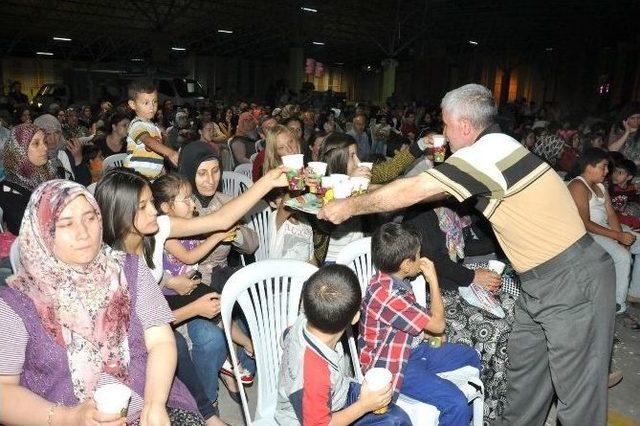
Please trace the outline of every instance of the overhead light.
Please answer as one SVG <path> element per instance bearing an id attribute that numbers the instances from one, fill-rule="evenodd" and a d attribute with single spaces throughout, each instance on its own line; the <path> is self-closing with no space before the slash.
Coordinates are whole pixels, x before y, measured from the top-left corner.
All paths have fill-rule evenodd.
<path id="1" fill-rule="evenodd" d="M 553 48 L 551 47 L 549 47 L 544 50 L 548 52 L 554 51 L 553 50 Z"/>
<path id="2" fill-rule="evenodd" d="M 371 71 L 372 70 L 372 66 L 371 65 L 367 65 L 366 68 L 367 71 Z"/>
<path id="3" fill-rule="evenodd" d="M 478 45 L 478 42 L 473 40 L 469 40 L 469 44 L 474 45 Z"/>
<path id="4" fill-rule="evenodd" d="M 144 59 L 140 58 L 132 58 L 131 61 L 134 62 L 144 62 Z"/>
<path id="5" fill-rule="evenodd" d="M 35 53 L 38 55 L 47 56 L 51 56 L 55 55 L 51 52 L 39 51 Z"/>
<path id="6" fill-rule="evenodd" d="M 335 62 L 335 65 L 339 65 L 340 66 L 345 64 L 342 62 Z"/>
<path id="7" fill-rule="evenodd" d="M 323 42 L 313 41 L 312 44 L 320 46 L 324 46 L 326 44 Z"/>
<path id="8" fill-rule="evenodd" d="M 71 38 L 61 37 L 54 36 L 53 39 L 53 40 L 58 41 L 62 41 L 69 42 L 73 40 Z"/>
<path id="9" fill-rule="evenodd" d="M 317 13 L 318 11 L 317 9 L 306 7 L 301 7 L 301 10 L 308 12 Z"/>
<path id="10" fill-rule="evenodd" d="M 183 47 L 172 47 L 171 50 L 176 51 L 186 51 L 187 49 Z"/>
<path id="11" fill-rule="evenodd" d="M 232 30 L 224 29 L 217 29 L 218 33 L 232 34 L 233 32 Z"/>

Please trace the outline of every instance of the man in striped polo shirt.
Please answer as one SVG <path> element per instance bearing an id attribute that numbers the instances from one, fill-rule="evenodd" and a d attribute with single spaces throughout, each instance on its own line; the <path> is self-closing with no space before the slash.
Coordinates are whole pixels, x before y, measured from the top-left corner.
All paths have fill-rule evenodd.
<path id="1" fill-rule="evenodd" d="M 443 164 L 417 176 L 398 180 L 364 196 L 334 201 L 323 208 L 318 217 L 338 224 L 351 216 L 393 210 L 451 195 L 459 201 L 474 198 L 477 208 L 490 222 L 505 253 L 522 279 L 522 292 L 516 307 L 515 321 L 508 345 L 509 361 L 507 401 L 502 421 L 507 425 L 543 425 L 555 389 L 558 399 L 558 418 L 563 425 L 605 424 L 607 408 L 607 381 L 615 312 L 615 274 L 612 260 L 587 234 L 574 203 L 564 183 L 553 169 L 493 124 L 496 110 L 491 92 L 481 85 L 469 84 L 447 93 L 441 103 L 445 134 L 454 154 Z"/>

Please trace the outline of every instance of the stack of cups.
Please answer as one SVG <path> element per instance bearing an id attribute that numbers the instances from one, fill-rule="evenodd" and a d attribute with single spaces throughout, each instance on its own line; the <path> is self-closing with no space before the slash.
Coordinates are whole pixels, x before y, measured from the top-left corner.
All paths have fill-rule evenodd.
<path id="1" fill-rule="evenodd" d="M 287 169 L 286 173 L 289 185 L 289 190 L 293 191 L 297 191 L 304 190 L 305 186 L 303 171 L 304 165 L 303 154 L 293 154 L 291 155 L 286 155 L 282 157 L 282 163 Z"/>
<path id="2" fill-rule="evenodd" d="M 432 135 L 433 142 L 434 154 L 434 162 L 439 163 L 444 162 L 445 158 L 446 148 L 446 141 L 444 135 Z"/>
<path id="3" fill-rule="evenodd" d="M 100 386 L 95 392 L 93 397 L 98 411 L 107 414 L 120 414 L 122 418 L 127 416 L 128 407 L 132 392 L 130 388 L 120 383 L 114 383 Z"/>
<path id="4" fill-rule="evenodd" d="M 310 193 L 317 193 L 321 195 L 325 192 L 321 183 L 323 177 L 325 176 L 327 167 L 327 163 L 323 162 L 309 162 L 308 165 L 311 172 L 311 176 L 317 184 L 313 185 L 310 185 Z"/>
<path id="5" fill-rule="evenodd" d="M 392 374 L 388 369 L 376 367 L 369 370 L 366 372 L 364 379 L 369 390 L 373 391 L 377 391 L 382 389 L 389 384 L 392 380 Z M 386 406 L 372 412 L 375 414 L 383 414 L 388 411 L 388 407 Z"/>

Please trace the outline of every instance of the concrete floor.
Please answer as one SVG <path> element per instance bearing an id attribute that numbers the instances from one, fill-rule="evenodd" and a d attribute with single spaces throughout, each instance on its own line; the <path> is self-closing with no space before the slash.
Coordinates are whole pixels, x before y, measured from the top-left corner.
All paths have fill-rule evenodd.
<path id="1" fill-rule="evenodd" d="M 640 331 L 628 330 L 617 320 L 616 325 L 616 334 L 620 341 L 614 349 L 614 368 L 623 372 L 624 378 L 621 383 L 609 391 L 609 417 L 608 426 L 640 426 Z M 245 424 L 243 418 L 241 406 L 231 400 L 225 387 L 220 383 L 220 404 L 221 418 L 232 426 L 241 426 Z M 252 386 L 246 388 L 249 399 L 250 411 L 254 412 L 256 399 L 256 383 Z M 555 407 L 551 407 L 546 426 L 556 426 Z M 630 312 L 640 319 L 640 309 L 630 307 Z"/>

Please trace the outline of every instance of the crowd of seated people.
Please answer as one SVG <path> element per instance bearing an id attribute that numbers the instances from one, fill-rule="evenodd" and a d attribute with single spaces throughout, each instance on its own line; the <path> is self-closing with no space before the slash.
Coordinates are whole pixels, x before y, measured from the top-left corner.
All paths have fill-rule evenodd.
<path id="1" fill-rule="evenodd" d="M 220 295 L 229 277 L 240 268 L 238 253 L 249 260 L 260 244 L 259 232 L 244 223 L 244 216 L 260 201 L 271 207 L 269 259 L 297 259 L 321 267 L 306 283 L 302 296 L 304 311 L 285 338 L 276 420 L 283 424 L 367 423 L 371 411 L 390 404 L 387 424 L 408 424 L 408 417 L 393 403 L 400 393 L 439 408 L 441 424 L 465 424 L 472 414 L 459 390 L 435 373 L 464 366 L 477 367 L 485 387 L 484 420 L 489 423 L 500 417 L 506 397 L 507 343 L 519 290 L 515 271 L 499 275 L 486 265 L 491 258 L 507 262 L 487 221 L 468 205 L 447 201 L 418 205 L 392 215 L 357 216 L 337 226 L 284 204 L 320 183 L 305 165 L 303 192 L 288 190 L 282 156 L 303 153 L 305 162 L 326 162 L 327 173 L 366 179 L 369 192 L 396 179 L 434 167 L 433 135 L 443 133 L 440 109 L 429 103 L 415 102 L 399 105 L 266 105 L 241 101 L 221 108 L 206 102 L 197 106 L 158 105 L 157 90 L 150 81 L 133 81 L 126 102 L 77 107 L 50 106 L 47 111 L 31 111 L 17 94 L 10 103 L 0 102 L 0 205 L 2 212 L 0 259 L 0 400 L 9 408 L 0 412 L 0 424 L 91 424 L 95 422 L 196 425 L 224 425 L 224 413 L 218 408 L 220 382 L 238 405 L 241 401 L 233 371 L 238 369 L 244 385 L 252 384 L 256 370 L 253 344 L 241 312 L 234 312 L 231 334 L 240 365 L 232 365 L 220 317 Z M 627 306 L 640 303 L 640 267 L 634 266 L 640 217 L 635 177 L 640 159 L 640 108 L 633 104 L 620 112 L 619 120 L 589 118 L 581 122 L 562 121 L 549 112 L 520 102 L 507 108 L 502 128 L 571 181 L 567 184 L 586 229 L 614 260 L 616 272 L 616 311 L 625 326 L 638 331 L 640 325 Z M 394 377 L 390 386 L 374 392 L 353 382 L 352 371 L 330 370 L 344 355 L 340 341 L 344 331 L 356 324 L 362 367 L 387 367 Z M 372 255 L 376 271 L 364 295 L 350 270 L 334 264 L 342 248 L 366 236 L 373 236 Z M 99 385 L 113 382 L 126 383 L 133 391 L 130 408 L 124 419 L 98 412 L 91 396 Z M 506 315 L 501 319 L 464 301 L 458 290 L 474 283 L 495 295 Z M 251 167 L 253 185 L 237 196 L 222 192 L 222 174 L 240 165 Z M 418 306 L 406 280 L 422 273 L 427 281 L 429 311 Z M 20 269 L 11 270 L 8 249 L 15 240 L 20 246 Z M 105 158 L 125 153 L 124 167 L 102 168 Z M 376 346 L 392 340 L 403 353 L 381 355 Z M 316 373 L 310 378 L 298 371 L 314 352 Z M 425 335 L 447 336 L 443 348 L 434 349 L 426 343 Z M 421 366 L 426 357 L 435 361 Z"/>

